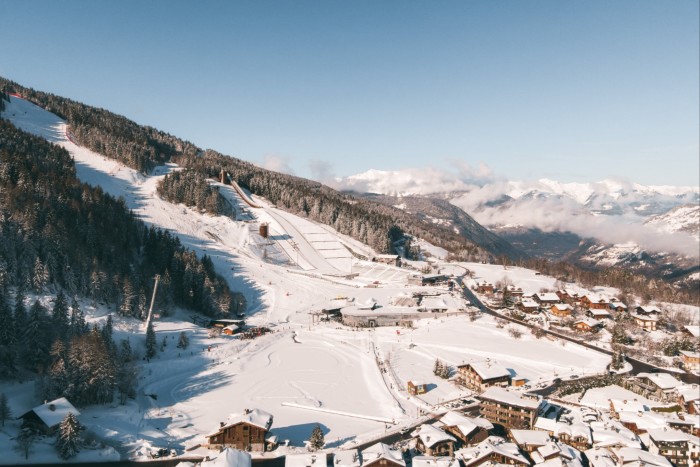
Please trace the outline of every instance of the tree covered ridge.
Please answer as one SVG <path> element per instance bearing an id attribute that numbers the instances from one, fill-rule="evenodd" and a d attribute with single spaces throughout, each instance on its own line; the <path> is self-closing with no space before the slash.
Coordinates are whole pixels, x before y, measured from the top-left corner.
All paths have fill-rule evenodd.
<path id="1" fill-rule="evenodd" d="M 94 151 L 119 161 L 143 173 L 148 173 L 156 166 L 168 161 L 175 154 L 186 153 L 196 153 L 197 149 L 193 144 L 151 127 L 140 125 L 124 117 L 103 109 L 86 105 L 66 98 L 24 87 L 0 76 L 0 88 L 6 93 L 16 93 L 45 109 L 61 117 L 68 123 L 71 135 L 80 144 Z"/>
<path id="2" fill-rule="evenodd" d="M 108 111 L 89 106 L 55 95 L 34 90 L 0 77 L 0 89 L 18 94 L 65 119 L 69 125 L 73 138 L 87 147 L 145 173 L 157 165 L 173 160 L 208 177 L 217 176 L 223 166 L 236 181 L 256 194 L 267 198 L 281 208 L 334 227 L 341 232 L 386 253 L 392 251 L 392 241 L 399 230 L 422 238 L 453 253 L 457 259 L 481 259 L 490 256 L 490 247 L 483 248 L 446 227 L 430 224 L 390 206 L 383 206 L 336 191 L 319 183 L 263 169 L 252 164 L 211 151 L 204 152 L 192 144 L 153 128 L 139 125 L 132 121 Z M 198 200 L 208 196 L 191 191 L 189 200 L 177 197 L 167 187 L 162 191 L 166 199 L 199 207 Z"/>
<path id="3" fill-rule="evenodd" d="M 115 199 L 98 188 L 82 183 L 76 178 L 74 163 L 66 150 L 15 128 L 10 122 L 0 119 L 0 260 L 0 289 L 6 291 L 12 286 L 26 290 L 42 291 L 51 286 L 57 286 L 72 295 L 91 297 L 93 301 L 114 304 L 122 315 L 143 317 L 155 273 L 164 276 L 158 294 L 159 306 L 179 305 L 211 316 L 226 316 L 243 311 L 245 302 L 241 295 L 230 291 L 224 279 L 217 275 L 209 257 L 198 259 L 195 253 L 184 248 L 177 237 L 157 229 L 147 227 L 127 208 L 122 199 Z"/>
<path id="4" fill-rule="evenodd" d="M 159 184 L 157 188 L 157 193 L 164 199 L 172 203 L 182 203 L 214 215 L 226 215 L 231 214 L 233 209 L 228 201 L 221 196 L 217 187 L 211 185 L 201 173 L 188 170 L 182 170 L 167 174 Z"/>

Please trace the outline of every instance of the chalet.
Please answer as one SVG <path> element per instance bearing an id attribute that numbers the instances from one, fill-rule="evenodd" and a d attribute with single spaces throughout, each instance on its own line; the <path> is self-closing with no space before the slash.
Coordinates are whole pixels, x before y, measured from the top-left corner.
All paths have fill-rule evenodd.
<path id="1" fill-rule="evenodd" d="M 428 456 L 453 456 L 456 440 L 452 435 L 430 424 L 423 424 L 414 431 L 413 436 L 416 440 L 416 449 L 420 452 Z"/>
<path id="2" fill-rule="evenodd" d="M 527 313 L 534 313 L 538 312 L 539 308 L 539 304 L 530 298 L 524 298 L 519 302 L 518 307 L 522 312 Z"/>
<path id="3" fill-rule="evenodd" d="M 621 414 L 626 413 L 632 413 L 637 414 L 646 412 L 650 410 L 648 406 L 640 402 L 635 399 L 633 400 L 609 399 L 610 408 L 610 412 L 611 416 L 615 419 L 620 419 Z"/>
<path id="4" fill-rule="evenodd" d="M 551 306 L 550 311 L 553 315 L 561 318 L 565 318 L 571 316 L 572 310 L 571 305 L 558 303 Z"/>
<path id="5" fill-rule="evenodd" d="M 676 429 L 688 433 L 692 433 L 694 424 L 692 420 L 686 420 L 682 419 L 676 414 L 672 412 L 668 413 L 649 411 L 635 412 L 621 412 L 619 415 L 619 420 L 621 424 L 636 434 L 640 435 L 646 433 L 651 430 L 662 428 L 667 428 Z"/>
<path id="6" fill-rule="evenodd" d="M 677 380 L 671 375 L 667 373 L 640 373 L 635 376 L 626 379 L 623 383 L 624 388 L 649 399 L 662 402 L 671 402 L 677 399 L 676 390 L 682 383 Z"/>
<path id="7" fill-rule="evenodd" d="M 591 422 L 590 425 L 592 434 L 593 448 L 603 448 L 612 449 L 629 447 L 628 448 L 642 449 L 643 446 L 638 435 L 631 431 L 615 420 L 607 420 L 609 421 Z"/>
<path id="8" fill-rule="evenodd" d="M 683 334 L 687 335 L 688 336 L 693 337 L 696 339 L 700 339 L 700 325 L 685 325 L 682 330 Z"/>
<path id="9" fill-rule="evenodd" d="M 541 292 L 533 295 L 533 299 L 541 306 L 547 307 L 556 303 L 560 303 L 560 299 L 555 293 L 547 292 Z"/>
<path id="10" fill-rule="evenodd" d="M 511 392 L 499 387 L 490 387 L 483 393 L 476 397 L 481 401 L 480 410 L 480 414 L 485 418 L 494 423 L 510 429 L 532 429 L 534 425 L 541 402 L 537 399 L 523 397 L 516 393 Z"/>
<path id="11" fill-rule="evenodd" d="M 215 320 L 209 320 L 209 327 L 224 328 L 233 325 L 241 327 L 246 323 L 242 320 L 228 319 L 217 319 Z"/>
<path id="12" fill-rule="evenodd" d="M 509 370 L 495 362 L 486 360 L 468 363 L 457 367 L 458 372 L 457 381 L 460 384 L 475 392 L 480 393 L 491 386 L 507 387 L 510 383 L 511 374 Z"/>
<path id="13" fill-rule="evenodd" d="M 636 325 L 640 328 L 646 331 L 655 331 L 657 328 L 658 317 L 654 315 L 645 315 L 633 314 L 632 316 L 634 319 Z"/>
<path id="14" fill-rule="evenodd" d="M 536 465 L 570 467 L 583 467 L 584 463 L 582 457 L 581 452 L 568 445 L 560 443 L 556 441 L 549 441 L 549 442 L 533 451 L 530 456 Z"/>
<path id="15" fill-rule="evenodd" d="M 510 437 L 518 446 L 523 452 L 531 453 L 551 441 L 549 434 L 547 432 L 538 430 L 524 430 L 514 429 L 510 431 Z"/>
<path id="16" fill-rule="evenodd" d="M 680 351 L 681 355 L 683 359 L 683 363 L 684 367 L 687 371 L 695 372 L 700 371 L 700 352 Z"/>
<path id="17" fill-rule="evenodd" d="M 220 449 L 226 447 L 230 447 L 246 451 L 257 451 L 262 452 L 266 450 L 266 442 L 273 419 L 273 415 L 258 409 L 250 410 L 246 409 L 242 414 L 232 414 L 226 422 L 221 422 L 218 430 L 210 434 L 206 435 L 207 441 L 205 445 L 211 449 Z"/>
<path id="18" fill-rule="evenodd" d="M 591 318 L 582 318 L 574 321 L 574 327 L 577 331 L 582 332 L 592 332 L 598 330 L 602 326 L 600 322 L 595 319 Z"/>
<path id="19" fill-rule="evenodd" d="M 492 436 L 477 445 L 459 450 L 455 453 L 455 457 L 461 460 L 465 467 L 475 467 L 483 464 L 492 465 L 502 464 L 526 467 L 532 464 L 520 451 L 516 444 L 507 442 L 503 438 Z"/>
<path id="20" fill-rule="evenodd" d="M 407 386 L 407 390 L 409 394 L 414 395 L 423 394 L 427 392 L 427 386 L 426 384 L 422 384 L 416 383 L 412 381 L 408 381 Z"/>
<path id="21" fill-rule="evenodd" d="M 476 292 L 485 294 L 490 295 L 494 293 L 494 288 L 493 284 L 489 283 L 485 282 L 477 283 L 476 288 Z"/>
<path id="22" fill-rule="evenodd" d="M 488 438 L 490 431 L 494 428 L 492 423 L 483 418 L 471 418 L 459 412 L 453 411 L 449 411 L 436 423 L 441 429 L 455 437 L 462 446 L 467 446 L 477 444 Z"/>
<path id="23" fill-rule="evenodd" d="M 65 417 L 70 413 L 77 417 L 81 414 L 66 398 L 62 397 L 33 408 L 19 417 L 22 421 L 22 427 L 30 429 L 48 435 L 55 433 L 58 427 Z"/>
<path id="24" fill-rule="evenodd" d="M 556 294 L 561 302 L 566 303 L 572 305 L 578 304 L 580 299 L 579 294 L 569 289 L 565 289 L 561 290 L 557 290 Z"/>
<path id="25" fill-rule="evenodd" d="M 633 467 L 672 467 L 672 464 L 663 456 L 639 449 L 633 448 L 626 447 L 622 448 L 613 449 L 617 465 Z"/>
<path id="26" fill-rule="evenodd" d="M 397 255 L 385 254 L 377 255 L 372 258 L 372 262 L 374 262 L 392 265 L 397 267 L 401 267 L 402 261 L 401 256 Z"/>
<path id="27" fill-rule="evenodd" d="M 386 444 L 380 442 L 369 447 L 362 451 L 362 467 L 407 467 L 400 450 L 394 449 Z"/>
<path id="28" fill-rule="evenodd" d="M 519 287 L 517 287 L 513 285 L 507 285 L 504 290 L 512 297 L 517 300 L 521 298 L 524 294 L 523 289 Z"/>
<path id="29" fill-rule="evenodd" d="M 227 326 L 222 329 L 222 334 L 231 335 L 233 335 L 239 332 L 240 332 L 241 328 L 237 325 L 234 324 Z"/>
<path id="30" fill-rule="evenodd" d="M 601 309 L 589 309 L 586 311 L 586 315 L 594 319 L 600 320 L 601 319 L 610 319 L 611 315 L 609 310 Z"/>
<path id="31" fill-rule="evenodd" d="M 695 414 L 699 414 L 698 409 L 700 409 L 700 386 L 697 384 L 684 384 L 676 388 L 676 392 L 678 393 L 678 397 L 677 401 L 684 411 L 691 415 Z"/>
<path id="32" fill-rule="evenodd" d="M 676 430 L 663 428 L 648 431 L 649 441 L 649 452 L 663 456 L 671 462 L 674 466 L 681 467 L 697 467 L 700 463 L 700 439 L 696 436 Z"/>
<path id="33" fill-rule="evenodd" d="M 627 305 L 620 301 L 616 298 L 612 298 L 610 301 L 610 308 L 615 311 L 618 312 L 626 312 L 628 309 Z"/>
<path id="34" fill-rule="evenodd" d="M 554 433 L 554 437 L 562 443 L 572 446 L 581 451 L 588 449 L 593 446 L 593 441 L 590 427 L 584 423 L 576 422 L 570 424 L 561 422 L 558 422 L 555 427 Z"/>
<path id="35" fill-rule="evenodd" d="M 590 309 L 610 309 L 610 302 L 606 299 L 602 297 L 592 294 L 588 294 L 581 297 L 580 303 L 582 307 Z"/>
<path id="36" fill-rule="evenodd" d="M 335 451 L 333 455 L 333 467 L 361 467 L 361 459 L 359 453 L 357 449 L 350 449 L 348 450 Z"/>
<path id="37" fill-rule="evenodd" d="M 641 315 L 650 316 L 648 315 L 660 316 L 661 312 L 661 311 L 658 307 L 654 306 L 637 306 L 634 310 L 636 314 Z"/>
<path id="38" fill-rule="evenodd" d="M 285 460 L 284 467 L 327 467 L 327 454 L 325 453 L 307 452 L 309 453 L 293 454 L 289 454 L 285 455 Z M 230 465 L 236 465 L 235 463 Z"/>

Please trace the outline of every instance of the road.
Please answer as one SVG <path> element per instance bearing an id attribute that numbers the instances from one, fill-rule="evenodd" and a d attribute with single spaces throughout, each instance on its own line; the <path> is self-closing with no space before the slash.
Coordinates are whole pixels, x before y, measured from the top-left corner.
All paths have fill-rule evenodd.
<path id="1" fill-rule="evenodd" d="M 458 279 L 459 284 L 463 291 L 464 296 L 468 300 L 481 311 L 492 316 L 506 320 L 510 322 L 525 326 L 532 329 L 536 326 L 526 322 L 520 321 L 499 313 L 483 304 L 483 302 L 467 287 L 462 287 L 461 279 Z M 558 333 L 554 331 L 542 329 L 546 334 L 575 343 L 592 350 L 611 356 L 613 353 L 609 350 L 591 344 L 580 338 L 573 337 Z M 632 373 L 636 374 L 644 372 L 666 372 L 667 370 L 650 364 L 628 356 L 626 359 L 632 366 Z M 700 377 L 689 373 L 683 373 L 679 374 L 675 374 L 682 382 L 693 384 L 698 384 L 700 381 Z"/>

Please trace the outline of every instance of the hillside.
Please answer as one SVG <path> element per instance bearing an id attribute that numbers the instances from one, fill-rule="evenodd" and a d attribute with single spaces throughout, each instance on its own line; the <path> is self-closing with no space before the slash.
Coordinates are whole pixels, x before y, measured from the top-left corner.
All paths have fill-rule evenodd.
<path id="1" fill-rule="evenodd" d="M 499 254 L 490 244 L 480 245 L 477 239 L 464 238 L 453 231 L 421 220 L 398 209 L 340 193 L 319 183 L 263 169 L 250 163 L 209 150 L 205 151 L 188 142 L 146 126 L 142 126 L 121 116 L 58 96 L 26 88 L 16 83 L 0 78 L 0 89 L 22 96 L 66 120 L 71 138 L 91 150 L 120 161 L 144 174 L 160 164 L 172 161 L 187 169 L 194 170 L 207 177 L 217 177 L 223 168 L 235 181 L 255 194 L 264 197 L 288 212 L 302 215 L 335 228 L 339 231 L 369 245 L 379 252 L 390 253 L 394 243 L 405 233 L 418 237 L 451 252 L 459 258 L 467 259 Z M 193 200 L 185 204 L 196 204 Z"/>

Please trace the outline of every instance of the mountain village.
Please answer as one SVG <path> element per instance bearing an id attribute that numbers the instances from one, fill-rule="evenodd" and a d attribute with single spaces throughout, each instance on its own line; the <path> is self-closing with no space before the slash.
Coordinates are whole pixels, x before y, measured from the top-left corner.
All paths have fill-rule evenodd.
<path id="1" fill-rule="evenodd" d="M 121 200 L 142 221 L 176 235 L 187 248 L 208 257 L 233 290 L 241 290 L 248 306 L 236 316 L 213 318 L 181 309 L 153 309 L 155 340 L 160 346 L 154 357 L 146 358 L 146 327 L 137 319 L 118 316 L 109 305 L 80 301 L 89 326 L 113 320 L 114 336 L 128 340 L 139 356 L 137 394 L 120 404 L 77 407 L 67 398 L 37 401 L 35 381 L 0 382 L 8 409 L 0 434 L 1 462 L 12 465 L 57 462 L 53 440 L 64 421 L 73 417 L 84 427 L 86 442 L 73 461 L 88 463 L 169 459 L 172 465 L 273 465 L 293 467 L 470 467 L 492 465 L 567 467 L 700 467 L 700 325 L 697 306 L 647 301 L 603 285 L 587 288 L 508 263 L 447 261 L 447 251 L 415 237 L 423 256 L 409 260 L 401 254 L 381 254 L 330 227 L 283 211 L 230 179 L 226 173 L 207 181 L 230 203 L 231 215 L 213 216 L 161 199 L 155 190 L 165 175 L 181 170 L 173 164 L 160 165 L 148 176 L 72 142 L 66 121 L 14 94 L 1 115 L 19 128 L 45 138 L 70 151 L 79 179 Z M 30 296 L 50 309 L 55 296 L 48 290 Z M 30 441 L 20 437 L 27 429 L 35 433 Z"/>

